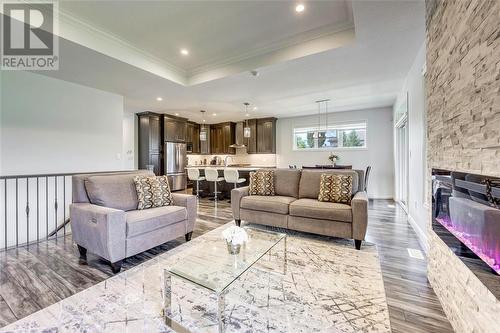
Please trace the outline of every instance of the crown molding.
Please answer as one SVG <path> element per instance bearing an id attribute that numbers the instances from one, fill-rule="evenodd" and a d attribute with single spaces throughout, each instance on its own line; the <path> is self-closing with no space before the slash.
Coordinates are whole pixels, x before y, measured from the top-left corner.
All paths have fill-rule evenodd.
<path id="1" fill-rule="evenodd" d="M 207 69 L 196 74 L 189 76 L 188 85 L 195 85 L 232 75 L 288 61 L 327 51 L 347 45 L 355 41 L 355 35 L 354 28 L 344 28 L 342 30 L 319 36 L 313 39 L 307 40 L 300 43 L 290 44 L 286 47 L 277 48 L 267 52 L 248 57 L 242 57 L 242 60 L 234 60 L 233 62 L 221 63 L 211 69 Z"/>
<path id="2" fill-rule="evenodd" d="M 183 86 L 191 86 L 243 72 L 249 70 L 303 57 L 343 46 L 355 40 L 355 32 L 352 13 L 347 15 L 348 19 L 343 23 L 327 25 L 314 29 L 283 39 L 275 41 L 249 51 L 240 53 L 235 52 L 231 57 L 218 57 L 207 61 L 202 65 L 186 70 L 147 52 L 135 46 L 130 42 L 120 37 L 77 17 L 59 8 L 59 28 L 58 36 L 158 76 Z"/>
<path id="3" fill-rule="evenodd" d="M 352 20 L 341 23 L 333 24 L 323 26 L 291 36 L 287 38 L 268 43 L 268 44 L 246 52 L 227 57 L 218 57 L 207 61 L 202 65 L 188 69 L 188 76 L 193 76 L 218 68 L 223 67 L 249 59 L 267 54 L 276 51 L 284 49 L 300 44 L 314 40 L 330 36 L 342 32 L 354 29 L 354 24 Z"/>
<path id="4" fill-rule="evenodd" d="M 59 36 L 66 39 L 126 63 L 184 86 L 187 84 L 187 73 L 186 71 L 151 54 L 133 45 L 129 42 L 115 35 L 105 31 L 78 18 L 64 11 L 59 10 Z"/>

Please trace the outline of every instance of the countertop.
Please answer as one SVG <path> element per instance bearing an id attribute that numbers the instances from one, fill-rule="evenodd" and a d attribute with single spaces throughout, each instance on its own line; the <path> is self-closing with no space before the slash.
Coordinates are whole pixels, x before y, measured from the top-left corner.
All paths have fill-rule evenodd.
<path id="1" fill-rule="evenodd" d="M 259 166 L 255 165 L 241 166 L 230 166 L 226 167 L 223 165 L 189 165 L 185 168 L 198 168 L 202 169 L 207 168 L 211 168 L 219 170 L 229 169 L 233 169 L 242 170 L 242 171 L 246 170 L 250 171 L 265 168 L 276 168 L 276 166 Z"/>

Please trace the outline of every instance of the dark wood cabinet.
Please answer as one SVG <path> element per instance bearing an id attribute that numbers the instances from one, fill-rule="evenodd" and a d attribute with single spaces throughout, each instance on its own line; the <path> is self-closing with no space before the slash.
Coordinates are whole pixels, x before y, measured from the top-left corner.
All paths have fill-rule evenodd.
<path id="1" fill-rule="evenodd" d="M 200 139 L 200 154 L 207 155 L 211 153 L 211 126 L 209 125 L 200 125 L 200 134 L 203 129 L 206 131 L 206 139 L 205 141 L 201 141 Z"/>
<path id="2" fill-rule="evenodd" d="M 225 154 L 235 154 L 236 152 L 235 148 L 230 147 L 230 146 L 235 144 L 236 143 L 235 132 L 236 134 L 235 128 L 236 124 L 231 122 L 232 123 L 227 123 L 223 125 L 223 150 Z"/>
<path id="3" fill-rule="evenodd" d="M 153 169 L 156 175 L 163 175 L 163 161 L 162 154 L 163 156 L 162 145 L 162 128 L 161 124 L 162 120 L 162 115 L 150 112 L 138 113 L 138 135 L 139 139 L 138 152 L 138 165 L 139 169 L 146 169 L 148 165 L 153 165 Z"/>
<path id="4" fill-rule="evenodd" d="M 235 144 L 235 123 L 231 122 L 226 122 L 228 123 L 223 123 L 211 125 L 210 130 L 210 144 L 211 154 L 235 154 L 235 149 L 228 146 Z"/>
<path id="5" fill-rule="evenodd" d="M 239 146 L 239 145 L 243 145 L 245 144 L 244 135 L 244 122 L 237 122 L 235 126 L 235 144 Z"/>
<path id="6" fill-rule="evenodd" d="M 188 122 L 186 126 L 186 142 L 191 143 L 192 143 L 193 139 L 193 132 L 194 124 L 189 122 Z"/>
<path id="7" fill-rule="evenodd" d="M 246 145 L 247 153 L 250 154 L 257 153 L 257 120 L 255 119 L 249 119 L 245 124 L 245 128 L 247 125 L 250 129 L 250 136 L 249 138 L 245 138 L 244 143 Z"/>
<path id="8" fill-rule="evenodd" d="M 262 119 L 257 119 L 257 153 L 276 153 L 276 118 L 264 118 Z"/>
<path id="9" fill-rule="evenodd" d="M 184 118 L 168 115 L 163 115 L 150 112 L 138 113 L 139 121 L 139 168 L 144 169 L 148 165 L 153 165 L 156 174 L 160 174 L 164 172 L 162 148 L 164 141 L 179 142 L 184 142 L 188 144 L 192 154 L 235 154 L 237 149 L 229 146 L 245 144 L 248 154 L 263 153 L 276 153 L 276 118 L 251 119 L 247 121 L 238 123 L 230 122 L 208 125 L 202 125 L 188 121 Z M 200 140 L 200 134 L 204 126 L 207 134 L 205 142 Z M 246 126 L 250 128 L 250 138 L 244 138 L 243 133 Z"/>
<path id="10" fill-rule="evenodd" d="M 165 141 L 174 142 L 186 142 L 187 123 L 185 119 L 175 118 L 171 116 L 164 116 L 164 137 Z"/>
<path id="11" fill-rule="evenodd" d="M 200 125 L 196 123 L 192 122 L 187 122 L 186 129 L 186 142 L 190 145 L 191 149 L 190 155 L 191 154 L 200 154 Z"/>
<path id="12" fill-rule="evenodd" d="M 193 127 L 192 131 L 192 153 L 195 154 L 199 154 L 201 153 L 200 146 L 200 126 L 199 124 L 195 124 Z"/>
<path id="13" fill-rule="evenodd" d="M 210 153 L 213 154 L 222 154 L 223 152 L 223 131 L 222 127 L 218 124 L 214 124 L 216 125 L 211 125 L 210 130 Z"/>

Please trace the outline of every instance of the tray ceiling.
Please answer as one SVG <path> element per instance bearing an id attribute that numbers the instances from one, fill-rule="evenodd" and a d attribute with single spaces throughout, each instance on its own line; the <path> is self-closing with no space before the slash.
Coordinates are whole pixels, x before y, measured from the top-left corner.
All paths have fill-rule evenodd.
<path id="1" fill-rule="evenodd" d="M 75 42 L 149 71 L 183 85 L 197 84 L 240 72 L 321 52 L 345 45 L 354 39 L 354 29 L 351 3 L 347 1 L 311 1 L 306 4 L 306 10 L 301 13 L 295 12 L 295 3 L 286 1 L 91 1 L 60 1 L 61 36 Z M 157 69 L 147 65 L 147 61 L 156 63 Z M 182 49 L 189 50 L 189 55 L 180 54 Z"/>

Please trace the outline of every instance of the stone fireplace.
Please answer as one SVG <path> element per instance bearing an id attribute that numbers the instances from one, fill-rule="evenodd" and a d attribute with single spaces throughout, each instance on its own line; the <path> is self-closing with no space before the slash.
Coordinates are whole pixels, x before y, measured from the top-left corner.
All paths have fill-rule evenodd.
<path id="1" fill-rule="evenodd" d="M 500 2 L 495 0 L 453 1 L 427 1 L 427 34 L 426 81 L 428 136 L 428 180 L 430 185 L 431 168 L 500 177 Z M 431 228 L 431 216 L 429 216 L 428 232 L 429 236 L 429 254 L 428 273 L 429 279 L 452 325 L 457 332 L 493 332 L 499 329 L 498 317 L 500 313 L 500 301 L 470 269 L 460 260 Z"/>

